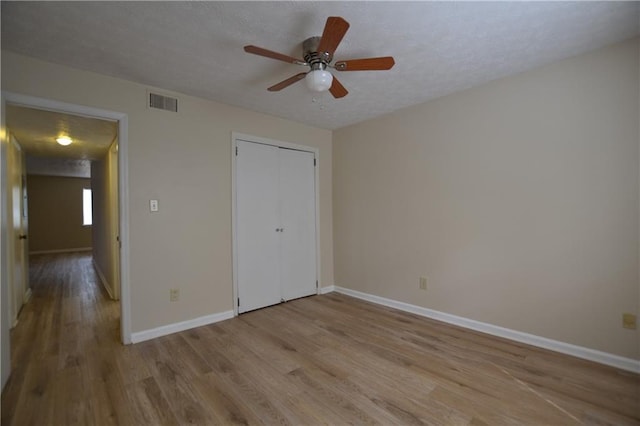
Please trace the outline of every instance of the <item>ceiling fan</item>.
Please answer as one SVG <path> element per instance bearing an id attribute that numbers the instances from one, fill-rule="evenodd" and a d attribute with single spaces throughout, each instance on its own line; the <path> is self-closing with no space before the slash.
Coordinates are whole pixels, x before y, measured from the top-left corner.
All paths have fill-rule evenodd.
<path id="1" fill-rule="evenodd" d="M 340 17 L 328 17 L 321 37 L 317 36 L 306 39 L 302 44 L 303 60 L 252 45 L 248 45 L 243 48 L 246 52 L 298 65 L 307 66 L 311 69 L 307 72 L 299 73 L 268 88 L 269 91 L 279 91 L 305 78 L 309 90 L 320 92 L 327 90 L 336 98 L 341 98 L 347 95 L 349 91 L 326 69 L 330 67 L 338 71 L 360 71 L 389 70 L 394 66 L 395 62 L 392 56 L 359 59 L 343 60 L 331 64 L 334 52 L 349 28 L 349 23 Z"/>

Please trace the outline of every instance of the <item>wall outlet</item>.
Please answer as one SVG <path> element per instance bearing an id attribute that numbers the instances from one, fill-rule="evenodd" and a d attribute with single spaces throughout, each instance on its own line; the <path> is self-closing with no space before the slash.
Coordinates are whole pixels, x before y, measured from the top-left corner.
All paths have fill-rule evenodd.
<path id="1" fill-rule="evenodd" d="M 420 277 L 419 282 L 419 289 L 423 290 L 427 290 L 427 278 L 425 277 Z"/>
<path id="2" fill-rule="evenodd" d="M 623 328 L 632 329 L 636 329 L 637 327 L 637 316 L 633 314 L 629 313 L 623 313 L 623 319 L 622 324 L 623 322 Z"/>
<path id="3" fill-rule="evenodd" d="M 170 301 L 173 302 L 179 301 L 179 297 L 180 297 L 179 293 L 179 289 L 170 289 Z"/>

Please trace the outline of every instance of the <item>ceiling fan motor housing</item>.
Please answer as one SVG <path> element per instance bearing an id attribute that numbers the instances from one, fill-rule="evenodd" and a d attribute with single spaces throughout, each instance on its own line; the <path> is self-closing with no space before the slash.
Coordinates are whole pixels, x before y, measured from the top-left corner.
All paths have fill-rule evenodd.
<path id="1" fill-rule="evenodd" d="M 309 38 L 304 41 L 302 46 L 303 50 L 303 57 L 306 63 L 310 66 L 313 71 L 318 69 L 322 70 L 326 69 L 326 68 L 333 58 L 331 54 L 327 52 L 318 52 L 318 46 L 322 37 L 319 36 Z"/>

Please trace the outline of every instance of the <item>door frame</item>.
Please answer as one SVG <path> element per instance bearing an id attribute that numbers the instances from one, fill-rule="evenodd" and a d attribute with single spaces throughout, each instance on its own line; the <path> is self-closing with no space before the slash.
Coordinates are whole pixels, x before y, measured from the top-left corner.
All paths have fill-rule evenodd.
<path id="1" fill-rule="evenodd" d="M 231 151 L 232 215 L 232 270 L 233 292 L 233 308 L 234 316 L 238 316 L 238 288 L 237 273 L 238 269 L 237 236 L 237 220 L 236 165 L 237 158 L 236 154 L 237 142 L 238 140 L 313 153 L 315 160 L 314 174 L 315 220 L 316 248 L 316 294 L 321 294 L 321 283 L 320 242 L 320 214 L 319 191 L 319 170 L 320 166 L 319 155 L 319 148 L 250 135 L 237 132 L 232 132 L 231 143 Z"/>
<path id="2" fill-rule="evenodd" d="M 7 104 L 76 115 L 118 122 L 118 135 L 119 139 L 118 154 L 118 187 L 119 213 L 120 217 L 119 224 L 119 232 L 121 245 L 120 260 L 120 317 L 121 339 L 123 344 L 131 344 L 130 273 L 129 219 L 129 206 L 127 201 L 129 197 L 128 164 L 128 116 L 124 113 L 54 100 L 5 91 L 1 91 L 1 108 L 4 113 Z M 3 192 L 2 197 L 6 196 L 5 177 L 6 169 L 4 166 L 2 172 Z M 4 252 L 9 249 L 7 242 L 3 241 L 3 257 L 2 268 L 6 267 Z M 3 272 L 1 285 L 3 289 L 8 285 L 5 274 Z M 5 301 L 3 297 L 2 302 L 2 310 L 5 310 Z"/>

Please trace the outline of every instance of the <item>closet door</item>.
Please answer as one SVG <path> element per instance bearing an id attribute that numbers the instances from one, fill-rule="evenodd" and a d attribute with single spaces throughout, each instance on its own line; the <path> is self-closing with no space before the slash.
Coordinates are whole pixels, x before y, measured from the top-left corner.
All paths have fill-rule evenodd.
<path id="1" fill-rule="evenodd" d="M 279 199 L 279 148 L 273 146 L 241 141 L 237 141 L 238 154 L 236 160 L 236 204 L 237 280 L 239 304 L 238 309 L 240 313 L 275 304 L 281 301 L 281 293 L 279 268 L 280 264 Z"/>
<path id="2" fill-rule="evenodd" d="M 310 152 L 306 152 L 280 148 L 279 188 L 280 198 L 280 221 L 282 230 L 280 234 L 280 274 L 282 294 L 282 299 L 289 300 L 309 295 L 316 294 L 316 260 L 315 177 L 314 154 Z"/>

